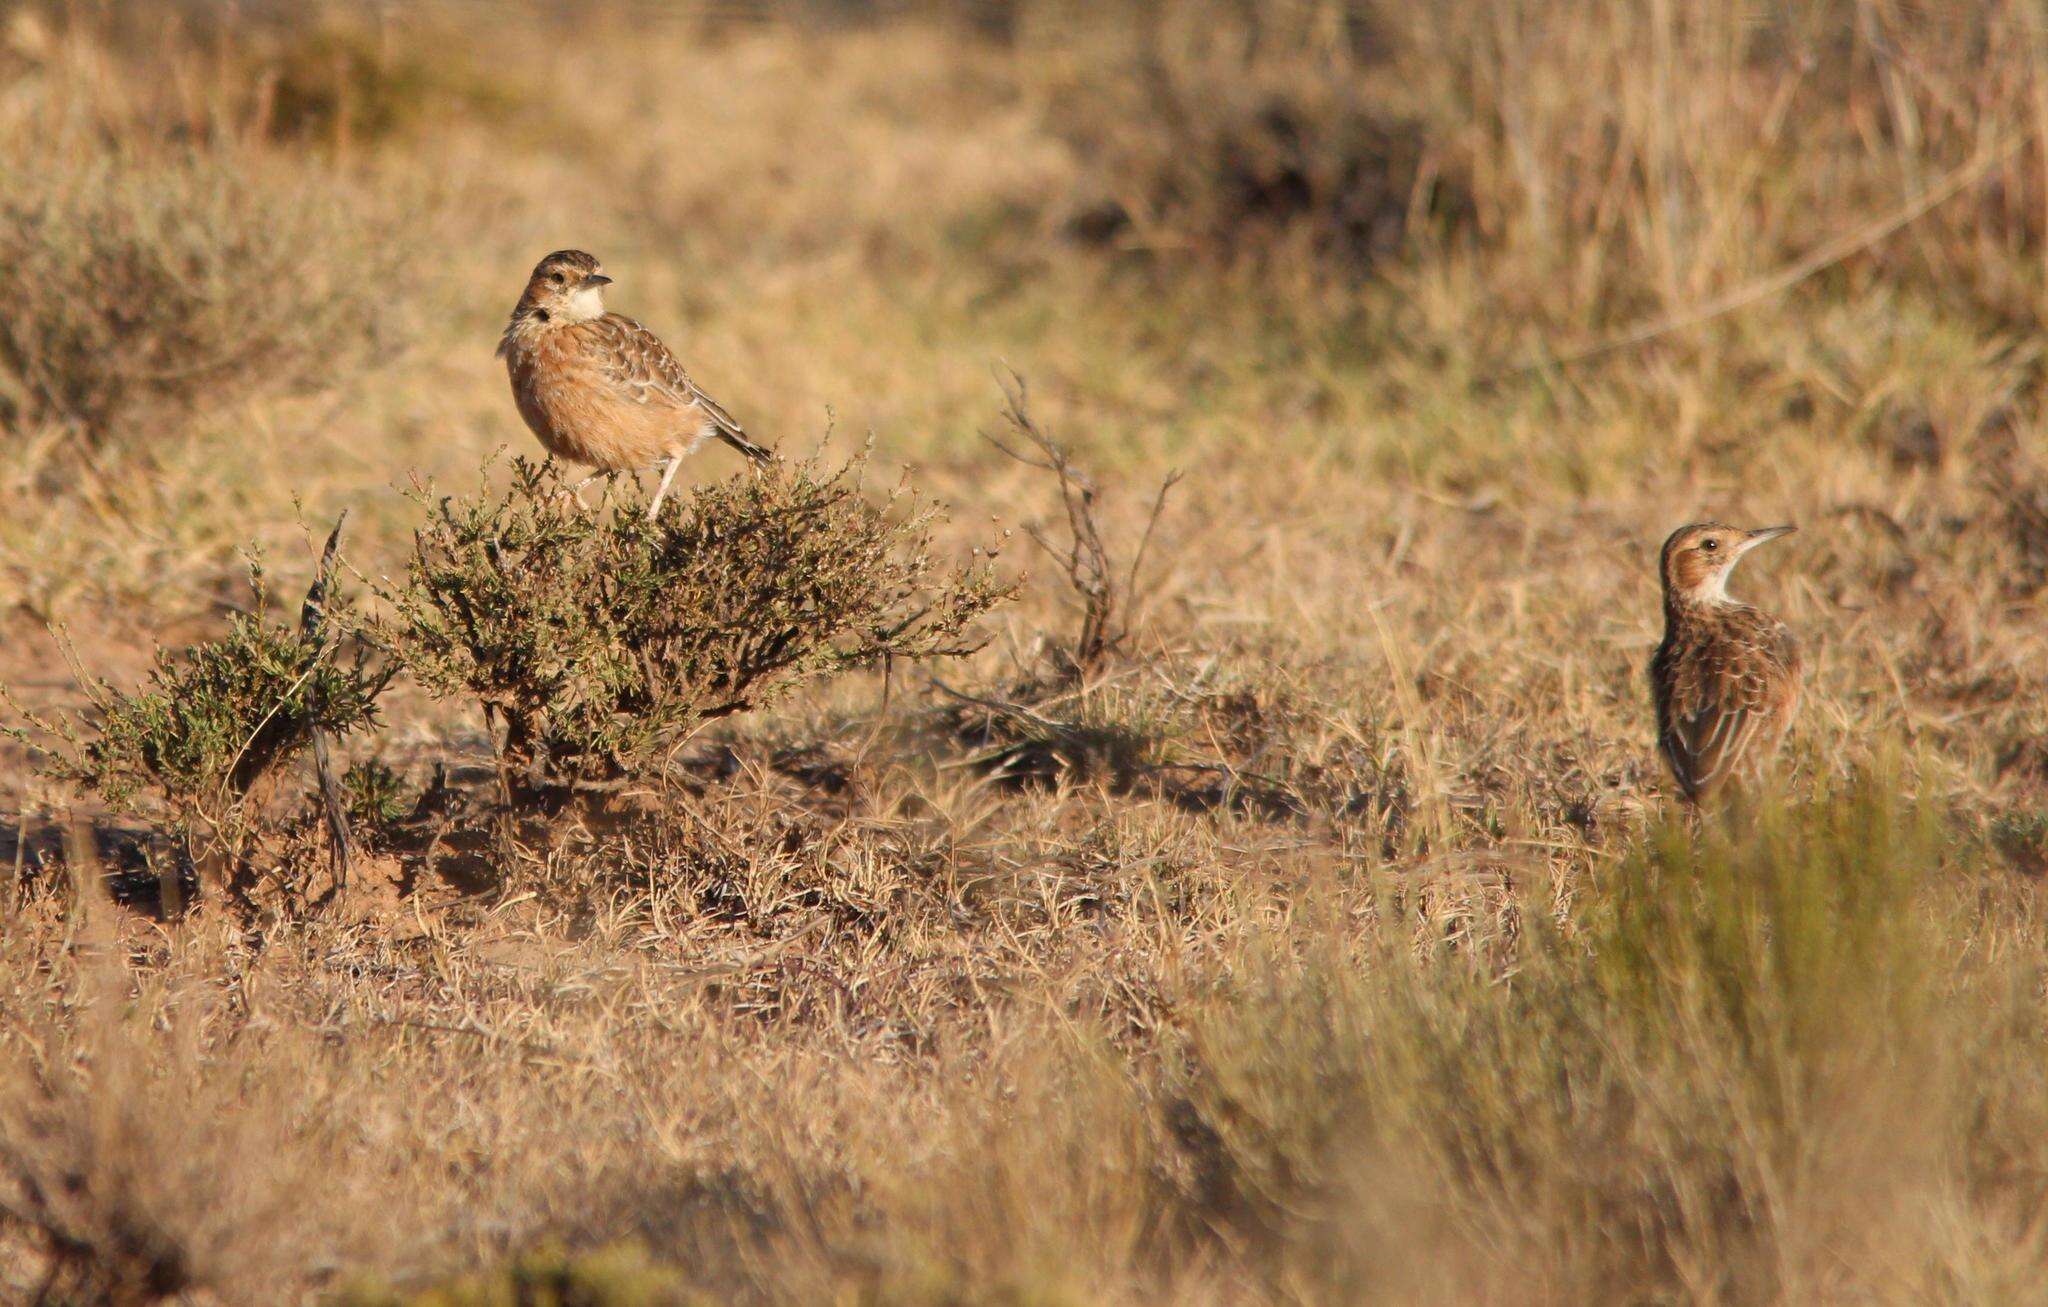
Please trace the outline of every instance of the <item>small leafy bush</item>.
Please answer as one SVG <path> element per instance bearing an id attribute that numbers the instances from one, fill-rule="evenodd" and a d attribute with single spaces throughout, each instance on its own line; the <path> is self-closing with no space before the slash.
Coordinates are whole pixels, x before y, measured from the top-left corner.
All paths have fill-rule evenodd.
<path id="1" fill-rule="evenodd" d="M 97 677 L 78 677 L 93 707 L 79 722 L 31 721 L 57 739 L 43 774 L 82 787 L 117 809 L 137 810 L 146 796 L 160 804 L 174 832 L 187 841 L 214 839 L 230 857 L 238 855 L 246 830 L 243 812 L 258 783 L 310 744 L 316 730 L 337 738 L 374 724 L 377 699 L 390 675 L 371 667 L 363 651 L 341 658 L 328 643 L 272 619 L 259 573 L 255 610 L 235 616 L 222 636 L 175 653 L 161 650 L 141 689 L 125 694 Z"/>
<path id="2" fill-rule="evenodd" d="M 311 176 L 200 154 L 168 162 L 130 158 L 23 167 L 0 192 L 0 351 L 0 427 L 59 421 L 101 440 L 270 390 L 333 383 L 392 331 L 397 241 L 379 241 L 355 196 Z"/>
<path id="3" fill-rule="evenodd" d="M 813 462 L 782 464 L 696 491 L 690 500 L 650 523 L 634 504 L 610 511 L 611 490 L 594 512 L 571 499 L 555 466 L 517 460 L 505 495 L 442 499 L 419 533 L 406 577 L 382 595 L 393 612 L 366 631 L 433 695 L 471 698 L 481 706 L 497 737 L 507 788 L 527 795 L 593 786 L 647 770 L 704 722 L 752 708 L 807 680 L 892 659 L 963 655 L 979 647 L 971 625 L 1010 593 L 984 560 L 953 569 L 933 560 L 929 543 L 935 510 L 899 492 L 878 506 L 861 493 L 859 460 L 828 473 Z"/>
<path id="4" fill-rule="evenodd" d="M 392 828 L 409 815 L 416 805 L 416 796 L 409 793 L 402 777 L 392 768 L 378 760 L 370 759 L 352 765 L 342 776 L 341 788 L 346 814 L 353 829 L 374 835 Z"/>

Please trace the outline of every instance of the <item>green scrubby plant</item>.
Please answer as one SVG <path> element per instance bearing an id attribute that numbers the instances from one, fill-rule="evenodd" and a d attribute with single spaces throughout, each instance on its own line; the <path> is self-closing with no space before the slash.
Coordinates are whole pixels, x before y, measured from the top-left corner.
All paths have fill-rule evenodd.
<path id="1" fill-rule="evenodd" d="M 373 833 L 387 830 L 402 820 L 415 807 L 415 796 L 409 794 L 403 779 L 393 768 L 376 759 L 368 759 L 350 766 L 341 778 L 341 791 L 350 825 L 355 830 Z"/>
<path id="2" fill-rule="evenodd" d="M 221 636 L 176 652 L 160 649 L 142 687 L 129 693 L 81 670 L 67 643 L 64 650 L 92 707 L 75 720 L 55 721 L 25 713 L 30 723 L 56 742 L 44 742 L 44 776 L 82 788 L 118 810 L 143 811 L 152 799 L 202 868 L 223 854 L 230 866 L 238 862 L 250 828 L 245 815 L 262 781 L 311 744 L 317 731 L 336 739 L 375 724 L 376 702 L 391 673 L 371 666 L 367 650 L 340 657 L 320 634 L 274 620 L 261 569 L 253 569 L 254 609 L 234 616 Z"/>
<path id="3" fill-rule="evenodd" d="M 495 734 L 509 799 L 591 788 L 654 769 L 669 751 L 707 721 L 750 709 L 806 681 L 885 661 L 963 655 L 980 648 L 974 621 L 1012 593 L 984 559 L 953 568 L 935 560 L 930 545 L 936 510 L 900 490 L 879 504 L 862 494 L 859 459 L 831 471 L 812 461 L 774 466 L 702 489 L 653 522 L 633 504 L 611 512 L 611 489 L 593 511 L 571 497 L 556 466 L 516 459 L 504 494 L 440 499 L 417 535 L 407 572 L 383 591 L 391 612 L 365 632 L 435 696 L 471 698 L 481 706 Z"/>

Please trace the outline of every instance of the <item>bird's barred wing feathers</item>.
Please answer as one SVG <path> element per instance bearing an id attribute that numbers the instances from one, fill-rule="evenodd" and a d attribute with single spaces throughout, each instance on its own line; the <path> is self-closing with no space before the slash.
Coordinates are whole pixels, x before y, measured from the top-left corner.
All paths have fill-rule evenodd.
<path id="1" fill-rule="evenodd" d="M 1760 699 L 1746 697 L 1705 702 L 1691 716 L 1674 717 L 1666 729 L 1666 749 L 1675 775 L 1686 789 L 1697 794 L 1712 787 L 1745 756 L 1761 724 L 1770 714 Z"/>
<path id="2" fill-rule="evenodd" d="M 1696 663 L 1678 676 L 1661 722 L 1664 749 L 1679 782 L 1689 793 L 1704 793 L 1744 764 L 1760 732 L 1775 728 L 1789 705 L 1782 701 L 1790 677 L 1796 675 L 1799 655 L 1788 631 L 1767 619 L 1755 629 L 1730 632 L 1730 638 L 1698 653 Z"/>
<path id="3" fill-rule="evenodd" d="M 767 451 L 749 439 L 740 423 L 693 382 L 674 355 L 655 335 L 635 320 L 616 314 L 608 314 L 590 324 L 601 347 L 596 353 L 606 377 L 636 402 L 679 408 L 697 407 L 714 422 L 719 437 L 756 460 L 768 458 Z"/>

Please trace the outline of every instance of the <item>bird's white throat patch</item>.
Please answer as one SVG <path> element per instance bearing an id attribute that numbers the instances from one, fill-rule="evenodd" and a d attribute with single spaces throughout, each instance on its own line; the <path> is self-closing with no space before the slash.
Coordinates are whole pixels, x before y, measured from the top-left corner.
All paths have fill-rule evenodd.
<path id="1" fill-rule="evenodd" d="M 575 323 L 587 321 L 604 316 L 605 311 L 601 287 L 585 287 L 572 292 L 563 302 L 561 316 L 564 321 Z"/>
<path id="2" fill-rule="evenodd" d="M 1727 589 L 1728 578 L 1734 569 L 1732 563 L 1714 570 L 1689 592 L 1694 602 L 1704 605 L 1724 604 L 1732 602 Z"/>

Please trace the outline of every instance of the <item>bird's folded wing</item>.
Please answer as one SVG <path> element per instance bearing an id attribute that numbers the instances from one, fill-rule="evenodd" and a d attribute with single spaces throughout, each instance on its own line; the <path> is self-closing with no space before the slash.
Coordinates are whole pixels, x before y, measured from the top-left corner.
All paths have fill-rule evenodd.
<path id="1" fill-rule="evenodd" d="M 1682 785 L 1695 793 L 1709 789 L 1740 764 L 1762 724 L 1772 716 L 1767 687 L 1759 676 L 1736 675 L 1710 680 L 1694 703 L 1675 704 L 1666 725 L 1666 743 L 1671 765 Z"/>
<path id="2" fill-rule="evenodd" d="M 638 403 L 679 407 L 698 406 L 726 433 L 745 439 L 744 428 L 724 409 L 699 389 L 661 340 L 636 321 L 617 314 L 609 314 L 589 324 L 599 348 L 593 351 L 605 375 Z"/>

